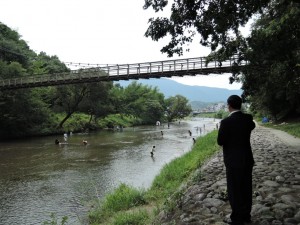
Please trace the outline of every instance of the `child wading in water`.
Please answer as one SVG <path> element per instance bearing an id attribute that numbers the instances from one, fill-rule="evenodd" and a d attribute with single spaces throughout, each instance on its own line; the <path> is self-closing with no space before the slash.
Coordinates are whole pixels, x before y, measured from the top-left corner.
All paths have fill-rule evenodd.
<path id="1" fill-rule="evenodd" d="M 155 146 L 153 146 L 151 152 L 150 151 L 151 157 L 153 157 L 155 149 Z"/>

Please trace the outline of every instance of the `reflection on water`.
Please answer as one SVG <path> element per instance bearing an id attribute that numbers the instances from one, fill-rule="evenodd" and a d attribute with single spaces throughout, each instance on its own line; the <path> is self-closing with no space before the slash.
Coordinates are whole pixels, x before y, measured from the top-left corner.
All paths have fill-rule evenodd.
<path id="1" fill-rule="evenodd" d="M 192 138 L 203 135 L 205 126 L 206 131 L 214 129 L 216 125 L 212 119 L 199 119 L 191 121 L 171 124 L 170 129 L 166 126 L 147 126 L 123 129 L 123 132 L 104 131 L 88 134 L 75 134 L 68 137 L 68 144 L 62 145 L 55 145 L 53 140 L 58 139 L 63 140 L 63 136 L 56 136 L 36 138 L 1 143 L 0 154 L 0 225 L 41 224 L 45 221 L 50 219 L 49 215 L 54 212 L 58 217 L 67 216 L 69 224 L 87 224 L 86 219 L 89 201 L 96 198 L 102 199 L 104 195 L 111 191 L 121 183 L 126 183 L 140 188 L 148 188 L 159 171 L 166 163 L 190 150 L 193 143 Z M 150 157 L 150 151 L 155 144 L 154 157 Z M 82 140 L 87 140 L 87 145 L 82 145 Z M 193 131 L 190 137 L 188 130 Z"/>

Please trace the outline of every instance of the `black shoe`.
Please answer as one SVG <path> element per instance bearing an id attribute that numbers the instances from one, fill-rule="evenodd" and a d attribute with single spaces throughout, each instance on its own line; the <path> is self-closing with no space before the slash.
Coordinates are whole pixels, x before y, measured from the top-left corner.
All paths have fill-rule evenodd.
<path id="1" fill-rule="evenodd" d="M 242 222 L 235 222 L 230 221 L 226 222 L 227 224 L 234 225 L 244 225 L 244 223 Z"/>
<path id="2" fill-rule="evenodd" d="M 248 223 L 252 223 L 251 218 L 251 216 L 248 216 L 243 218 L 243 222 Z"/>
<path id="3" fill-rule="evenodd" d="M 243 221 L 248 224 L 251 224 L 252 222 L 252 220 L 250 219 L 244 219 Z"/>
<path id="4" fill-rule="evenodd" d="M 244 223 L 242 222 L 238 222 L 232 221 L 228 219 L 224 219 L 223 222 L 231 225 L 244 225 Z"/>

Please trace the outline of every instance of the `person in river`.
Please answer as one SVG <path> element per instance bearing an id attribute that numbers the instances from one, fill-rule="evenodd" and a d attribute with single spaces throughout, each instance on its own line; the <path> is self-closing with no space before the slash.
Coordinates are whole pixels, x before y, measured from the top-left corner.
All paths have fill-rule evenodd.
<path id="1" fill-rule="evenodd" d="M 68 136 L 68 134 L 66 133 L 64 133 L 64 141 L 67 142 Z"/>
<path id="2" fill-rule="evenodd" d="M 150 153 L 151 157 L 153 157 L 155 149 L 155 146 L 153 146 L 151 152 Z"/>
<path id="3" fill-rule="evenodd" d="M 68 143 L 66 142 L 60 142 L 57 138 L 55 141 L 55 145 L 68 145 Z"/>
<path id="4" fill-rule="evenodd" d="M 193 144 L 197 143 L 196 142 L 196 139 L 194 137 L 193 139 Z"/>

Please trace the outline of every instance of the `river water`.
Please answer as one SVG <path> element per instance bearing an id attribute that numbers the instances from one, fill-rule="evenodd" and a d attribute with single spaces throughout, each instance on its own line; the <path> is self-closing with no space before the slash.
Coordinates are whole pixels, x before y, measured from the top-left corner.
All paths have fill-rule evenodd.
<path id="1" fill-rule="evenodd" d="M 120 184 L 125 183 L 138 188 L 149 188 L 154 178 L 166 163 L 190 150 L 193 144 L 193 137 L 197 138 L 214 129 L 216 125 L 213 119 L 196 118 L 190 121 L 171 123 L 169 128 L 165 126 L 145 126 L 123 129 L 123 131 L 104 131 L 87 134 L 74 134 L 68 137 L 67 144 L 63 145 L 54 145 L 54 139 L 64 140 L 62 136 L 40 137 L 1 143 L 0 152 L 0 225 L 36 225 L 50 220 L 50 214 L 54 213 L 60 219 L 64 216 L 68 216 L 68 224 L 77 225 L 87 225 L 88 203 L 92 200 L 97 198 L 101 199 Z M 155 144 L 154 157 L 150 157 L 150 151 Z M 83 139 L 88 141 L 87 145 L 82 144 Z M 190 137 L 188 130 L 193 131 Z"/>

